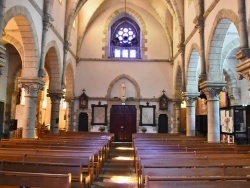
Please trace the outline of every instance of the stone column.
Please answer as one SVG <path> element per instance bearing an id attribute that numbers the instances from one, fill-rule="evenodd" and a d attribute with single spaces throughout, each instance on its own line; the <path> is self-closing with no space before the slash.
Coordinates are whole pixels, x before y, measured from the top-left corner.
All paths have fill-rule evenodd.
<path id="1" fill-rule="evenodd" d="M 67 129 L 65 130 L 69 131 L 73 131 L 74 129 L 73 120 L 74 122 L 74 98 L 67 98 L 66 101 L 68 103 L 67 107 L 68 107 L 67 111 L 68 109 L 67 125 Z"/>
<path id="2" fill-rule="evenodd" d="M 0 76 L 1 78 L 2 71 L 2 67 L 5 67 L 6 63 L 5 55 L 6 53 L 6 49 L 1 42 L 0 40 Z M 6 0 L 0 0 L 0 36 L 2 37 L 3 32 L 4 28 L 3 29 L 4 17 L 5 1 Z"/>
<path id="3" fill-rule="evenodd" d="M 46 96 L 50 97 L 51 101 L 51 114 L 50 129 L 50 133 L 53 134 L 58 134 L 59 132 L 59 120 L 60 104 L 61 100 L 63 97 L 63 92 L 61 91 L 54 91 L 48 90 L 48 95 Z"/>
<path id="4" fill-rule="evenodd" d="M 182 70 L 182 85 L 181 89 L 183 93 L 184 92 L 186 87 L 185 77 L 186 79 L 185 72 L 185 45 L 186 44 L 182 43 L 178 45 L 179 49 L 179 53 L 181 54 L 181 58 Z"/>
<path id="5" fill-rule="evenodd" d="M 207 97 L 207 105 L 208 125 L 208 135 L 207 141 L 210 143 L 216 143 L 220 142 L 220 120 L 219 101 L 219 95 L 221 91 L 225 91 L 226 82 L 215 82 L 207 81 L 200 84 L 200 86 L 201 90 L 204 92 Z"/>
<path id="6" fill-rule="evenodd" d="M 195 101 L 198 99 L 199 93 L 186 93 L 188 92 L 184 93 L 183 97 L 186 102 L 186 136 L 195 136 L 195 105 Z"/>
<path id="7" fill-rule="evenodd" d="M 248 81 L 249 87 L 249 91 L 250 89 L 250 76 L 249 72 L 250 68 L 249 60 L 250 56 L 250 51 L 248 43 L 247 23 L 246 18 L 246 5 L 245 0 L 238 0 L 238 5 L 239 23 L 239 28 L 240 44 L 240 48 L 237 53 L 236 55 L 236 59 L 241 60 L 241 63 L 237 64 L 236 67 L 237 72 L 240 72 L 239 77 L 238 77 L 240 80 L 244 78 Z"/>
<path id="8" fill-rule="evenodd" d="M 180 132 L 181 122 L 181 102 L 180 100 L 176 100 L 174 104 L 174 112 L 173 116 L 174 114 L 173 120 L 174 118 L 173 122 L 172 133 L 178 133 Z"/>
<path id="9" fill-rule="evenodd" d="M 64 41 L 64 50 L 63 59 L 63 63 L 62 78 L 62 83 L 61 81 L 62 85 L 62 88 L 66 88 L 65 80 L 66 68 L 67 53 L 68 53 L 70 45 L 69 41 Z"/>
<path id="10" fill-rule="evenodd" d="M 0 35 L 1 37 L 4 29 L 3 27 L 4 19 L 4 13 L 6 0 L 0 0 Z"/>
<path id="11" fill-rule="evenodd" d="M 238 5 L 239 23 L 239 30 L 240 44 L 240 48 L 237 54 L 237 58 L 240 59 L 247 57 L 249 57 L 249 49 L 248 42 L 247 25 L 246 16 L 246 5 L 245 0 L 238 0 Z"/>
<path id="12" fill-rule="evenodd" d="M 199 3 L 195 6 L 197 6 L 196 11 L 197 9 L 197 16 L 195 20 L 196 28 L 198 28 L 199 33 L 200 45 L 200 66 L 201 72 L 199 76 L 200 83 L 201 82 L 206 80 L 206 70 L 205 57 L 205 53 L 204 46 L 205 48 L 204 41 L 205 39 L 204 34 L 204 16 L 203 18 L 204 12 L 204 1 L 202 0 L 198 0 L 197 3 Z"/>
<path id="13" fill-rule="evenodd" d="M 50 15 L 51 14 L 49 14 L 45 12 L 44 11 L 43 20 L 43 28 L 41 44 L 41 51 L 40 62 L 39 73 L 39 77 L 45 77 L 46 74 L 44 69 L 45 57 L 45 50 L 47 37 L 47 33 L 48 29 L 52 26 L 52 23 L 51 23 L 53 20 Z"/>
<path id="14" fill-rule="evenodd" d="M 35 138 L 35 134 L 36 116 L 36 111 L 37 95 L 39 91 L 39 90 L 43 89 L 44 82 L 43 81 L 38 79 L 34 79 L 20 78 L 18 81 L 25 90 L 25 108 L 23 120 L 24 121 L 23 126 L 23 130 L 22 137 L 25 138 Z"/>

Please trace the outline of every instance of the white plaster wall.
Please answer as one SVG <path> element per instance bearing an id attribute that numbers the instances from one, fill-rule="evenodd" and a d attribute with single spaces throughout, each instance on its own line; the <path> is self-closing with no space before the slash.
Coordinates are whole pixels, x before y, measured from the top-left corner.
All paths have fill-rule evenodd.
<path id="1" fill-rule="evenodd" d="M 158 21 L 157 21 L 150 15 L 144 10 L 139 8 L 134 10 L 138 12 L 143 19 L 146 25 L 147 34 L 146 37 L 147 41 L 146 45 L 147 49 L 146 54 L 148 59 L 170 59 L 169 49 L 165 32 L 161 26 Z M 105 24 L 108 18 L 116 9 L 109 8 L 98 16 L 89 26 L 84 37 L 80 52 L 80 58 L 101 58 L 104 53 L 102 48 L 104 44 L 103 38 L 104 40 L 105 36 L 103 33 Z"/>
<path id="2" fill-rule="evenodd" d="M 172 67 L 169 63 L 159 62 L 102 62 L 94 61 L 90 62 L 82 61 L 77 65 L 76 74 L 75 91 L 75 95 L 78 96 L 82 93 L 82 89 L 85 88 L 88 96 L 93 97 L 105 97 L 110 83 L 118 76 L 125 74 L 133 78 L 139 85 L 142 98 L 148 98 L 159 97 L 162 93 L 160 92 L 164 89 L 166 92 L 165 94 L 170 98 L 173 93 L 173 88 L 171 83 L 173 82 L 173 74 Z M 128 97 L 130 94 L 128 92 Z"/>
<path id="3" fill-rule="evenodd" d="M 63 38 L 64 34 L 65 20 L 65 12 L 66 2 L 65 0 L 61 2 L 60 4 L 58 0 L 54 0 L 54 1 L 51 13 L 54 20 L 52 23 L 55 28 L 62 38 Z"/>
<path id="4" fill-rule="evenodd" d="M 194 1 L 184 1 L 185 8 L 184 13 L 184 19 L 190 20 L 194 20 L 196 16 L 196 13 Z M 185 27 L 185 37 L 188 37 L 191 33 L 193 30 L 195 26 L 196 25 L 192 22 L 188 21 L 184 21 Z"/>
<path id="5" fill-rule="evenodd" d="M 70 44 L 71 44 L 70 48 L 73 53 L 76 54 L 77 47 L 78 41 L 78 36 L 79 38 L 78 33 L 78 25 L 79 23 L 78 19 L 78 15 L 75 20 L 75 28 L 72 27 L 72 29 L 70 35 Z"/>

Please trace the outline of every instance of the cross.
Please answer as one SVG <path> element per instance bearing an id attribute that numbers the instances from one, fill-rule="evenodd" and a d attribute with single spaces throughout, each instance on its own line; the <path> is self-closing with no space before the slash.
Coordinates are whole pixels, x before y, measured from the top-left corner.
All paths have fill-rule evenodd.
<path id="1" fill-rule="evenodd" d="M 165 91 L 164 88 L 162 92 L 163 92 L 164 95 Z"/>

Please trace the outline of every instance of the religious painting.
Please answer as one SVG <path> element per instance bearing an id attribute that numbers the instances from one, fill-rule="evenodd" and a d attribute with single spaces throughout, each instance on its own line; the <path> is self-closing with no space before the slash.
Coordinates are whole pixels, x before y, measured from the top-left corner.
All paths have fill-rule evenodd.
<path id="1" fill-rule="evenodd" d="M 92 120 L 91 124 L 94 125 L 107 125 L 107 105 L 101 105 L 101 102 L 99 102 L 98 105 L 93 104 L 91 105 L 92 107 Z"/>
<path id="2" fill-rule="evenodd" d="M 140 105 L 140 126 L 144 126 L 148 125 L 148 126 L 152 125 L 150 126 L 155 126 L 155 110 L 156 106 L 155 105 L 151 105 L 151 107 L 148 102 L 146 106 L 144 105 Z"/>
<path id="3" fill-rule="evenodd" d="M 165 91 L 163 89 L 162 93 L 163 92 L 162 96 L 159 98 L 159 109 L 162 110 L 168 110 L 168 106 L 169 98 L 165 95 Z"/>
<path id="4" fill-rule="evenodd" d="M 79 97 L 79 108 L 82 109 L 88 108 L 88 97 L 85 93 L 85 90 L 83 90 L 83 92 Z"/>

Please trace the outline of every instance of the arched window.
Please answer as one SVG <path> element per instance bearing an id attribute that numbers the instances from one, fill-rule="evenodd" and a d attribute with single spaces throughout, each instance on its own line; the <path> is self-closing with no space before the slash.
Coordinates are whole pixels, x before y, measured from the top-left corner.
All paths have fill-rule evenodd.
<path id="1" fill-rule="evenodd" d="M 140 29 L 137 23 L 132 19 L 128 17 L 124 17 L 119 19 L 111 26 L 110 45 L 110 57 L 115 58 L 130 58 L 132 59 L 137 58 L 135 59 L 141 58 L 140 47 Z"/>

